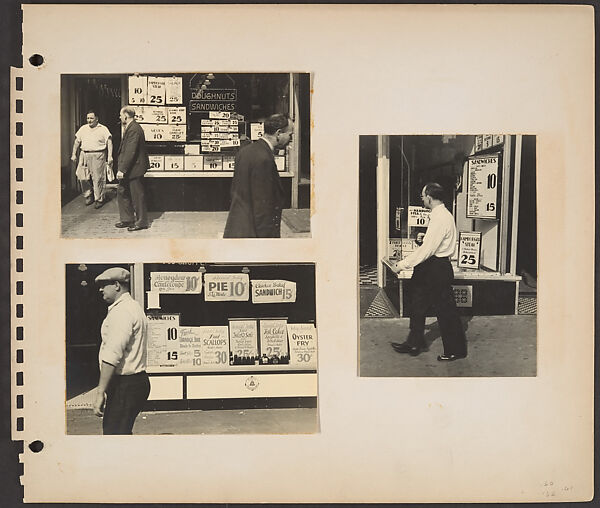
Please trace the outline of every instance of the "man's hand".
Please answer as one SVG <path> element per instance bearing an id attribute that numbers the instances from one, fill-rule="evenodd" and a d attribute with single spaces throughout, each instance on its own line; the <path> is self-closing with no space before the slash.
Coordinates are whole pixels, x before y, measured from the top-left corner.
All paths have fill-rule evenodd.
<path id="1" fill-rule="evenodd" d="M 106 400 L 106 396 L 105 392 L 100 392 L 98 389 L 97 392 L 95 400 L 93 406 L 93 411 L 96 416 L 101 417 L 103 416 L 104 412 L 104 408 Z"/>
<path id="2" fill-rule="evenodd" d="M 76 162 L 77 160 L 77 158 L 75 154 L 74 153 L 71 157 L 71 161 Z"/>
<path id="3" fill-rule="evenodd" d="M 397 273 L 404 270 L 408 270 L 408 269 L 404 263 L 403 261 L 399 261 L 394 264 L 394 269 L 396 273 Z"/>
<path id="4" fill-rule="evenodd" d="M 124 177 L 124 173 L 120 171 L 118 171 L 116 177 L 117 179 L 122 180 Z"/>
<path id="5" fill-rule="evenodd" d="M 114 165 L 113 164 L 113 160 L 112 158 L 108 158 L 107 163 L 110 166 Z"/>

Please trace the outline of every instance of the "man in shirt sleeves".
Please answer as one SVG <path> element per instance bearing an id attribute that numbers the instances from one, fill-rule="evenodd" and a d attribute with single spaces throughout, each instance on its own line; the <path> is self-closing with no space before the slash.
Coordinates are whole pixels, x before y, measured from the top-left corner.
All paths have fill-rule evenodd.
<path id="1" fill-rule="evenodd" d="M 111 134 L 107 127 L 99 123 L 98 115 L 91 109 L 87 114 L 85 124 L 76 132 L 72 153 L 71 160 L 77 163 L 76 175 L 81 185 L 86 205 L 90 205 L 95 202 L 95 208 L 100 208 L 105 202 L 105 193 L 107 164 L 111 167 L 113 160 L 112 153 L 113 147 Z M 78 161 L 77 151 L 81 147 Z"/>
<path id="2" fill-rule="evenodd" d="M 150 386 L 146 368 L 147 319 L 141 307 L 131 296 L 129 290 L 130 273 L 122 268 L 114 267 L 105 271 L 95 279 L 103 299 L 108 305 L 108 313 L 102 324 L 101 331 L 102 341 L 99 353 L 100 376 L 93 408 L 94 414 L 103 418 L 103 435 L 123 434 L 131 434 L 135 420 L 148 398 L 150 390 Z"/>
<path id="3" fill-rule="evenodd" d="M 148 228 L 147 212 L 143 179 L 146 172 L 150 168 L 143 129 L 135 120 L 135 110 L 131 107 L 123 107 L 120 112 L 120 117 L 124 130 L 118 152 L 118 168 L 117 177 L 119 184 L 117 190 L 117 201 L 121 220 L 114 225 L 118 228 L 125 228 L 129 231 L 136 231 Z"/>
<path id="4" fill-rule="evenodd" d="M 403 260 L 397 262 L 395 266 L 396 271 L 409 270 L 413 267 L 413 274 L 411 279 L 410 332 L 406 342 L 399 344 L 393 344 L 394 349 L 401 353 L 408 353 L 415 356 L 428 349 L 424 339 L 425 320 L 428 309 L 433 306 L 435 310 L 442 338 L 444 353 L 437 357 L 438 361 L 453 361 L 467 356 L 467 348 L 465 335 L 455 302 L 452 286 L 454 276 L 450 258 L 455 252 L 457 235 L 453 217 L 443 204 L 444 190 L 438 183 L 429 183 L 423 187 L 421 196 L 424 206 L 431 210 L 429 224 L 421 246 Z"/>
<path id="5" fill-rule="evenodd" d="M 293 133 L 293 124 L 286 115 L 273 114 L 264 121 L 264 134 L 260 139 L 240 149 L 236 157 L 231 190 L 231 203 L 223 238 L 280 238 L 280 232 L 282 208 L 284 203 L 284 192 L 274 157 L 274 151 L 284 148 L 290 143 Z"/>

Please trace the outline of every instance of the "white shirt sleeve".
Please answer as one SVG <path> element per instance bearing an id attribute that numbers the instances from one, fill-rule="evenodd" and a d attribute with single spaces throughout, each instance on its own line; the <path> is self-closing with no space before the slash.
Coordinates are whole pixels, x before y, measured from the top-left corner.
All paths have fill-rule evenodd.
<path id="1" fill-rule="evenodd" d="M 436 217 L 431 219 L 421 246 L 404 259 L 397 264 L 398 267 L 403 267 L 403 269 L 409 269 L 413 268 L 424 261 L 433 256 L 444 238 L 445 232 L 442 221 L 436 220 Z"/>
<path id="2" fill-rule="evenodd" d="M 123 309 L 115 309 L 108 317 L 106 338 L 99 354 L 100 360 L 117 367 L 124 357 L 125 351 L 133 333 L 133 326 L 132 319 L 128 312 Z"/>

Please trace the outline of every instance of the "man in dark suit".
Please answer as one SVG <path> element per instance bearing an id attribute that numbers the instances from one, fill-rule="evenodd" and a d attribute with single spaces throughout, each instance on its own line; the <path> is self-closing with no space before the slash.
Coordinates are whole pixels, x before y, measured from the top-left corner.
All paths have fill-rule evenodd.
<path id="1" fill-rule="evenodd" d="M 135 231 L 146 229 L 148 225 L 143 179 L 145 173 L 150 165 L 145 143 L 144 131 L 134 119 L 136 113 L 132 107 L 123 107 L 120 112 L 120 118 L 124 127 L 124 131 L 118 152 L 118 167 L 117 178 L 119 182 L 117 194 L 120 221 L 114 225 L 118 228 L 125 228 L 129 231 Z"/>
<path id="2" fill-rule="evenodd" d="M 287 116 L 275 113 L 264 121 L 264 134 L 259 140 L 240 149 L 236 157 L 231 192 L 231 203 L 223 238 L 280 238 L 281 215 L 284 199 L 284 192 L 274 157 L 274 151 L 286 147 L 291 140 L 293 133 L 293 124 Z"/>

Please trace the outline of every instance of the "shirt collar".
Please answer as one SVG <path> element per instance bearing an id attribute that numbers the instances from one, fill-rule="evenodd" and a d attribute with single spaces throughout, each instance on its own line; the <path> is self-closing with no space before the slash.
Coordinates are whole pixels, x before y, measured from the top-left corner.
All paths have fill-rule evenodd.
<path id="1" fill-rule="evenodd" d="M 129 292 L 125 292 L 114 302 L 108 307 L 108 312 L 110 312 L 115 306 L 121 302 L 132 299 L 130 294 Z"/>
<path id="2" fill-rule="evenodd" d="M 274 147 L 268 139 L 263 136 L 263 137 L 259 138 L 266 142 L 270 148 L 271 152 L 274 152 Z"/>

